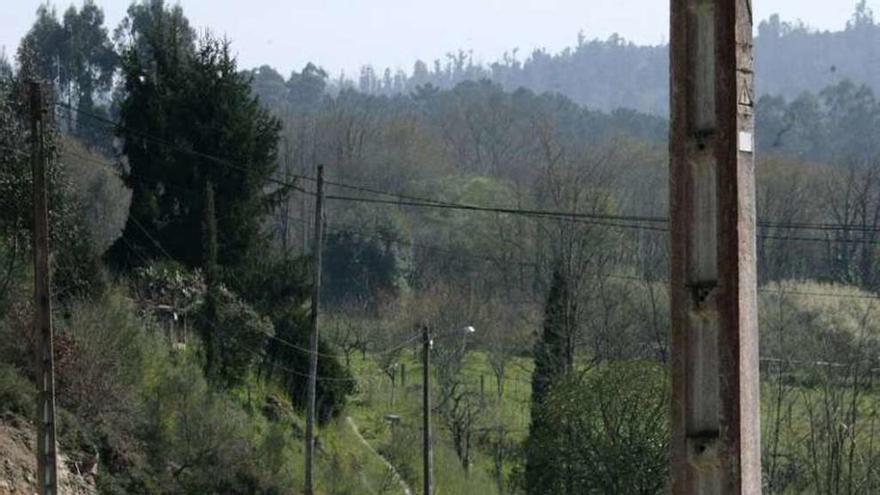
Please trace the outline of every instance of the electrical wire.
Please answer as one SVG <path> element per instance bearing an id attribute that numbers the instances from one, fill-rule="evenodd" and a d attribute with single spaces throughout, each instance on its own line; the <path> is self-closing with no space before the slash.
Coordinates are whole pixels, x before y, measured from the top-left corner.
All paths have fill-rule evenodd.
<path id="1" fill-rule="evenodd" d="M 368 232 L 361 228 L 348 226 L 328 225 L 328 230 L 335 233 L 343 233 L 351 231 L 379 240 L 399 245 L 422 248 L 448 254 L 458 258 L 481 260 L 508 264 L 512 263 L 526 266 L 535 267 L 538 263 L 523 261 L 519 261 L 482 255 L 467 255 L 455 250 L 440 247 L 435 245 L 387 238 L 376 232 Z M 758 292 L 771 293 L 782 293 L 796 295 L 839 298 L 874 299 L 880 299 L 880 296 L 860 295 L 850 295 L 830 293 L 782 291 L 764 288 L 759 288 Z M 69 153 L 81 159 L 106 168 L 115 173 L 119 173 L 106 163 L 70 151 Z M 646 281 L 639 277 L 616 274 L 606 274 L 610 278 L 642 282 Z M 167 251 L 150 236 L 148 237 L 169 259 L 173 259 Z M 806 239 L 795 237 L 783 237 L 782 240 L 805 241 L 816 241 L 824 239 Z M 304 219 L 286 215 L 288 219 L 297 222 L 307 222 Z M 136 226 L 143 231 L 147 230 L 133 218 L 132 219 Z M 655 280 L 655 282 L 668 283 L 668 280 Z M 168 184 L 170 186 L 185 189 L 181 186 Z M 142 257 L 140 252 L 136 253 Z M 136 178 L 136 175 L 129 175 Z"/>
<path id="2" fill-rule="evenodd" d="M 325 181 L 328 185 L 373 194 L 397 198 L 396 201 L 336 195 L 326 195 L 328 200 L 429 208 L 435 208 L 517 215 L 538 218 L 581 220 L 592 220 L 584 223 L 612 228 L 622 228 L 665 232 L 669 230 L 665 227 L 659 227 L 654 224 L 668 224 L 668 218 L 655 216 L 620 215 L 481 206 L 450 202 L 441 200 L 385 191 L 379 189 L 333 181 Z M 132 129 L 112 120 L 72 106 L 66 103 L 56 102 L 57 106 L 74 111 L 94 120 L 170 149 L 202 158 L 223 166 L 241 171 L 248 171 L 246 168 L 219 157 L 179 146 L 144 132 Z M 764 228 L 817 231 L 880 233 L 880 227 L 819 223 L 758 221 L 757 226 Z M 880 240 L 868 239 L 830 239 L 807 237 L 795 237 L 761 234 L 760 238 L 776 240 L 791 240 L 809 242 L 827 242 L 880 244 Z M 268 177 L 268 182 L 284 187 L 293 188 L 308 194 L 315 194 L 299 187 L 296 183 Z M 314 182 L 316 178 L 292 173 L 291 177 Z M 636 223 L 603 223 L 596 221 L 610 221 Z"/>
<path id="3" fill-rule="evenodd" d="M 622 221 L 636 221 L 658 223 L 667 222 L 666 218 L 656 217 L 594 214 L 475 206 L 396 194 L 371 188 L 347 184 L 332 181 L 332 185 L 349 189 L 401 198 L 401 201 L 328 195 L 327 199 L 343 201 L 405 206 L 449 209 L 529 216 L 541 218 L 557 218 L 580 220 L 601 220 L 610 219 Z M 64 108 L 70 108 L 79 113 L 106 124 L 134 133 L 159 144 L 184 153 L 189 153 L 235 169 L 245 170 L 223 159 L 177 146 L 146 134 L 135 132 L 109 119 L 60 103 L 55 104 Z M 880 232 L 880 228 L 874 229 L 867 228 L 816 223 L 793 223 L 759 222 L 759 226 L 767 228 L 788 229 L 849 231 Z M 835 239 L 771 235 L 761 234 L 758 238 L 774 240 L 807 242 L 880 244 L 880 240 L 866 239 Z M 618 228 L 627 228 L 665 232 L 666 228 L 653 225 L 603 223 L 594 222 L 590 224 Z M 268 181 L 309 194 L 315 194 L 301 188 L 294 183 L 267 178 Z M 442 251 L 438 246 L 410 243 L 410 245 Z M 294 175 L 295 178 L 311 181 L 317 180 L 304 175 Z M 847 297 L 835 294 L 811 294 L 816 296 Z M 489 259 L 491 261 L 501 261 L 509 263 L 511 260 Z M 80 158 L 86 158 L 81 155 L 73 153 Z M 529 265 L 534 265 L 528 262 L 520 262 Z M 394 241 L 402 244 L 406 241 Z M 484 259 L 491 257 L 478 257 Z"/>

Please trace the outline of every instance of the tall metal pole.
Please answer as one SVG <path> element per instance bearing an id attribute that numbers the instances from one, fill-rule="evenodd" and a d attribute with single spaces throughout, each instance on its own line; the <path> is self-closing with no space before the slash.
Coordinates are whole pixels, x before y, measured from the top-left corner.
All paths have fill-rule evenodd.
<path id="1" fill-rule="evenodd" d="M 32 81 L 29 85 L 31 118 L 31 157 L 33 188 L 33 210 L 34 214 L 33 235 L 35 305 L 34 326 L 36 341 L 36 369 L 38 382 L 37 407 L 37 481 L 40 495 L 56 495 L 58 491 L 55 409 L 53 334 L 51 316 L 49 257 L 49 240 L 46 183 L 46 160 L 44 146 L 44 105 L 41 84 Z"/>
<path id="2" fill-rule="evenodd" d="M 670 172 L 672 352 L 672 493 L 676 495 L 752 495 L 761 493 L 757 311 L 756 295 L 752 17 L 751 0 L 671 0 L 671 101 Z"/>
<path id="3" fill-rule="evenodd" d="M 323 165 L 317 165 L 317 177 L 314 238 L 312 251 L 313 263 L 313 290 L 311 303 L 310 324 L 311 333 L 310 338 L 309 372 L 307 394 L 307 420 L 305 436 L 305 495 L 314 495 L 314 435 L 316 410 L 316 391 L 318 356 L 318 344 L 319 340 L 318 321 L 320 301 L 323 229 L 323 210 L 324 196 Z"/>
<path id="4" fill-rule="evenodd" d="M 429 328 L 425 324 L 422 329 L 423 339 L 423 415 L 423 495 L 431 495 L 432 491 L 432 456 L 431 425 L 430 416 L 431 412 L 430 395 L 430 358 L 431 342 Z"/>

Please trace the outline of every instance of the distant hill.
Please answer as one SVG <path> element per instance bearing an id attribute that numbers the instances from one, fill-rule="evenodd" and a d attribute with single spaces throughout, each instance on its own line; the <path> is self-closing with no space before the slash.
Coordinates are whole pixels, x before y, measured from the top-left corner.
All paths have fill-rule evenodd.
<path id="1" fill-rule="evenodd" d="M 420 85 L 429 84 L 448 89 L 465 80 L 491 79 L 509 90 L 525 87 L 536 92 L 557 92 L 591 108 L 607 111 L 623 107 L 654 114 L 666 114 L 668 109 L 668 46 L 638 46 L 615 35 L 606 40 L 588 40 L 581 34 L 576 45 L 553 55 L 544 50 L 535 50 L 525 60 L 519 61 L 515 52 L 507 54 L 500 60 L 487 65 L 473 64 L 471 53 L 460 51 L 430 65 L 417 61 L 411 73 L 384 71 L 380 74 L 371 67 L 363 67 L 358 81 L 337 81 L 337 85 L 348 85 L 372 94 L 392 94 L 412 91 Z M 855 7 L 854 13 L 844 30 L 833 32 L 813 30 L 803 24 L 782 22 L 777 14 L 759 24 L 755 45 L 758 95 L 778 95 L 790 100 L 807 91 L 813 92 L 846 79 L 869 86 L 876 92 L 880 87 L 880 24 L 876 23 L 872 13 L 861 0 Z"/>

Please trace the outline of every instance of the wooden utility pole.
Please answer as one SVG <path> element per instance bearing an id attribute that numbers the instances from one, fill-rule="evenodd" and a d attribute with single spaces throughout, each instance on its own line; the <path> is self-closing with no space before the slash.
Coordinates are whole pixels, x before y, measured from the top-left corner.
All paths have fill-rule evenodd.
<path id="1" fill-rule="evenodd" d="M 36 341 L 36 373 L 38 381 L 37 408 L 37 481 L 40 495 L 57 495 L 58 491 L 55 409 L 53 334 L 51 316 L 51 308 L 49 260 L 49 237 L 46 188 L 46 160 L 44 147 L 45 111 L 41 84 L 32 81 L 29 85 L 31 122 L 31 154 L 34 222 L 33 226 L 34 284 L 34 333 Z"/>
<path id="2" fill-rule="evenodd" d="M 309 370 L 307 394 L 307 420 L 305 436 L 305 495 L 314 495 L 314 450 L 315 444 L 314 435 L 316 411 L 316 392 L 318 357 L 318 346 L 319 338 L 318 321 L 320 301 L 322 258 L 323 228 L 323 210 L 324 196 L 323 165 L 318 165 L 317 172 L 314 236 L 312 251 L 313 263 L 313 287 L 310 318 L 310 343 Z"/>
<path id="3" fill-rule="evenodd" d="M 752 19 L 751 0 L 671 0 L 671 111 L 670 162 L 672 358 L 672 493 L 676 495 L 755 495 L 761 492 L 758 342 L 756 292 Z"/>
<path id="4" fill-rule="evenodd" d="M 423 391 L 423 456 L 423 495 L 431 495 L 432 491 L 432 461 L 433 455 L 432 451 L 431 428 L 430 377 L 430 362 L 431 340 L 428 326 L 424 325 L 422 329 L 423 339 Z"/>

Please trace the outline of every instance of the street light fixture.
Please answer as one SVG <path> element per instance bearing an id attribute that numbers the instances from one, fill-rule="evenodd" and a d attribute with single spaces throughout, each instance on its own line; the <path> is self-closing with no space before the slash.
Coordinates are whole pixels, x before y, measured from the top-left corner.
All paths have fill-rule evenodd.
<path id="1" fill-rule="evenodd" d="M 426 495 L 432 495 L 432 460 L 433 456 L 431 440 L 430 415 L 431 408 L 430 403 L 430 351 L 433 347 L 433 343 L 428 326 L 425 324 L 422 329 L 423 335 L 423 493 Z M 469 325 L 454 331 L 440 335 L 438 338 L 459 334 L 465 336 L 477 332 L 473 326 Z"/>

